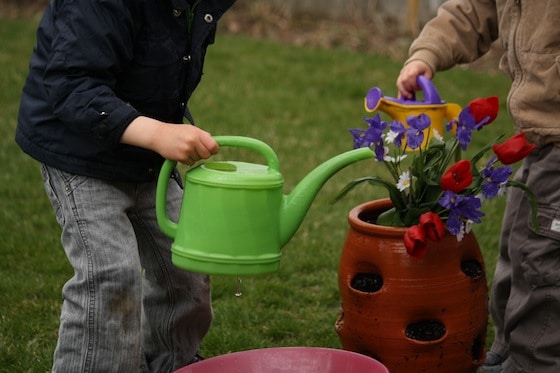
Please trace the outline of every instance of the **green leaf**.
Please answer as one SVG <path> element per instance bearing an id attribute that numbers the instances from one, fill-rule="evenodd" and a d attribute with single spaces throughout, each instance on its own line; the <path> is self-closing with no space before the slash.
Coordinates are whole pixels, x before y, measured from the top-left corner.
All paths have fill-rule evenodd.
<path id="1" fill-rule="evenodd" d="M 514 180 L 509 180 L 506 185 L 508 186 L 516 187 L 522 189 L 526 193 L 531 209 L 531 222 L 533 229 L 538 230 L 539 226 L 537 215 L 537 204 L 538 206 L 536 195 L 523 183 Z"/>
<path id="2" fill-rule="evenodd" d="M 423 195 L 422 198 L 423 205 L 428 205 L 430 209 L 437 204 L 442 194 L 442 192 L 441 188 L 438 183 L 434 185 L 429 185 L 425 190 Z"/>
<path id="3" fill-rule="evenodd" d="M 483 148 L 477 153 L 473 157 L 471 160 L 474 169 L 476 167 L 474 167 L 487 151 L 491 149 L 493 145 L 497 143 L 504 135 L 502 134 L 490 142 Z"/>
<path id="4" fill-rule="evenodd" d="M 422 152 L 421 156 L 415 158 L 412 167 L 412 174 L 426 184 L 435 186 L 439 184 L 440 175 L 439 174 L 439 165 L 444 157 L 444 143 L 433 145 L 433 148 L 429 148 Z"/>
<path id="5" fill-rule="evenodd" d="M 400 217 L 400 214 L 394 207 L 380 214 L 376 220 L 376 224 L 385 226 L 400 227 L 404 227 L 408 226 L 404 224 Z"/>
<path id="6" fill-rule="evenodd" d="M 403 199 L 401 193 L 395 185 L 375 176 L 369 176 L 363 178 L 357 179 L 353 181 L 346 185 L 340 193 L 335 197 L 333 202 L 335 203 L 343 198 L 353 189 L 359 184 L 368 183 L 377 186 L 382 186 L 388 191 L 389 195 L 394 207 L 399 211 L 404 211 L 406 208 L 406 203 Z"/>
<path id="7" fill-rule="evenodd" d="M 414 225 L 419 224 L 419 217 L 426 212 L 430 211 L 430 209 L 426 207 L 424 208 L 413 207 L 408 210 L 404 218 L 404 226 L 410 226 Z"/>

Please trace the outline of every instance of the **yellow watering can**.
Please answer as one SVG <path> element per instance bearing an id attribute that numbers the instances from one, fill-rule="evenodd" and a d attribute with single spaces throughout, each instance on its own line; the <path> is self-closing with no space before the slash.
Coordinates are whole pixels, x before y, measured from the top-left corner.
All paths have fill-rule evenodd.
<path id="1" fill-rule="evenodd" d="M 434 130 L 443 136 L 444 126 L 444 118 L 448 121 L 457 118 L 461 110 L 460 105 L 453 103 L 447 103 L 442 101 L 431 80 L 420 74 L 417 79 L 418 84 L 424 95 L 424 101 L 418 101 L 414 98 L 410 100 L 406 99 L 400 99 L 389 97 L 384 97 L 380 89 L 376 87 L 371 88 L 366 95 L 364 102 L 366 111 L 370 112 L 381 111 L 385 113 L 407 126 L 406 118 L 409 116 L 417 116 L 423 113 L 429 116 L 431 120 L 431 127 L 432 131 L 429 131 L 429 136 L 426 136 L 421 146 L 425 148 L 434 134 Z"/>

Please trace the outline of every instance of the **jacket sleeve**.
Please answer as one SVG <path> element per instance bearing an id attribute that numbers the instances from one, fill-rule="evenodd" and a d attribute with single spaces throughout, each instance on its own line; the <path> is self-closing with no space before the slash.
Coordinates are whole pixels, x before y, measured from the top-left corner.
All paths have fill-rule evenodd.
<path id="1" fill-rule="evenodd" d="M 131 13 L 122 0 L 107 1 L 99 0 L 76 0 L 59 2 L 59 8 L 52 24 L 51 51 L 43 77 L 43 82 L 52 111 L 62 123 L 83 135 L 104 143 L 109 147 L 118 146 L 122 134 L 130 122 L 140 114 L 132 106 L 118 98 L 114 91 L 118 75 L 132 58 L 132 48 L 134 37 L 134 26 Z"/>
<path id="2" fill-rule="evenodd" d="M 438 10 L 437 15 L 425 25 L 417 39 L 411 45 L 409 52 L 409 58 L 405 64 L 413 60 L 421 60 L 427 63 L 434 72 L 448 69 L 457 64 L 472 62 L 483 55 L 489 50 L 491 45 L 498 37 L 498 26 L 496 6 L 495 0 L 447 0 Z"/>

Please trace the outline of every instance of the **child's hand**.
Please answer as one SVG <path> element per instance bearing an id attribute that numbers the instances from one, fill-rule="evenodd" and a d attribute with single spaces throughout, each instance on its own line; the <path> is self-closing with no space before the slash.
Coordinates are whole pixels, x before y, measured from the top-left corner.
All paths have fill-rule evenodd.
<path id="1" fill-rule="evenodd" d="M 121 142 L 149 149 L 158 153 L 165 158 L 183 163 L 188 165 L 192 165 L 201 159 L 205 159 L 218 152 L 219 146 L 208 132 L 191 125 L 181 125 L 166 123 L 146 117 L 138 117 L 131 123 L 122 135 Z"/>
<path id="2" fill-rule="evenodd" d="M 402 69 L 397 79 L 396 85 L 399 93 L 399 98 L 411 99 L 416 91 L 421 90 L 417 83 L 417 78 L 419 75 L 423 75 L 429 79 L 433 78 L 433 73 L 429 66 L 422 61 L 418 60 L 413 60 L 405 65 Z"/>

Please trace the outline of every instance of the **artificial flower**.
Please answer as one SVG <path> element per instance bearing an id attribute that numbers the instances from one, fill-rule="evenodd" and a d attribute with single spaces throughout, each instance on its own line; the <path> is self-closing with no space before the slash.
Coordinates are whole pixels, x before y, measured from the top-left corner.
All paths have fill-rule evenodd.
<path id="1" fill-rule="evenodd" d="M 381 161 L 383 160 L 385 151 L 382 138 L 383 132 L 387 126 L 387 122 L 381 121 L 379 114 L 372 118 L 368 117 L 364 118 L 369 127 L 366 130 L 357 128 L 349 129 L 354 138 L 354 148 L 363 147 L 367 147 L 374 146 L 374 150 L 377 160 Z"/>
<path id="2" fill-rule="evenodd" d="M 398 187 L 399 191 L 403 191 L 410 187 L 410 173 L 409 171 L 405 171 L 400 175 L 399 180 L 397 184 L 397 189 Z"/>
<path id="3" fill-rule="evenodd" d="M 480 209 L 482 205 L 482 201 L 478 197 L 471 195 L 463 195 L 457 194 L 447 189 L 439 201 L 440 205 L 449 211 L 446 226 L 447 230 L 452 234 L 457 235 L 463 227 L 463 225 L 468 219 L 472 222 L 479 223 L 482 221 L 479 219 L 485 215 Z"/>
<path id="4" fill-rule="evenodd" d="M 508 166 L 504 166 L 497 168 L 494 167 L 496 156 L 494 156 L 490 160 L 485 167 L 481 172 L 481 175 L 484 179 L 481 192 L 486 199 L 490 199 L 500 195 L 511 174 L 513 173 L 513 168 Z"/>
<path id="5" fill-rule="evenodd" d="M 463 150 L 466 150 L 468 145 L 472 139 L 472 132 L 478 129 L 478 127 L 474 117 L 470 112 L 468 107 L 459 113 L 459 121 L 455 122 L 456 124 L 456 135 L 460 145 Z"/>
<path id="6" fill-rule="evenodd" d="M 390 130 L 388 134 L 387 135 L 386 140 L 390 143 L 394 143 L 396 147 L 401 147 L 405 132 L 405 126 L 400 122 L 395 120 L 391 122 L 390 126 Z"/>
<path id="7" fill-rule="evenodd" d="M 531 151 L 535 148 L 535 144 L 529 144 L 526 138 L 524 133 L 518 133 L 502 143 L 493 145 L 492 149 L 498 158 L 503 164 L 507 165 L 515 163 L 529 155 Z"/>
<path id="8" fill-rule="evenodd" d="M 384 149 L 386 150 L 385 155 L 383 161 L 386 162 L 400 162 L 406 159 L 407 155 L 400 155 L 396 157 L 389 156 L 388 154 L 389 148 L 387 147 Z"/>
<path id="9" fill-rule="evenodd" d="M 407 137 L 407 146 L 411 149 L 416 149 L 420 147 L 424 140 L 424 130 L 430 127 L 431 122 L 430 117 L 425 114 L 421 114 L 417 116 L 410 116 L 406 118 L 407 123 L 409 127 L 406 129 Z"/>
<path id="10" fill-rule="evenodd" d="M 477 98 L 471 101 L 468 105 L 470 112 L 475 118 L 475 122 L 480 124 L 485 125 L 489 124 L 495 120 L 498 114 L 499 108 L 499 100 L 497 96 L 492 96 L 487 98 Z"/>
<path id="11" fill-rule="evenodd" d="M 462 150 L 466 150 L 468 145 L 472 139 L 472 131 L 479 130 L 484 126 L 489 124 L 497 117 L 498 109 L 498 98 L 494 96 L 491 97 L 475 99 L 459 113 L 458 119 L 450 121 L 445 127 L 449 130 L 455 129 L 457 138 L 462 149 Z"/>
<path id="12" fill-rule="evenodd" d="M 442 135 L 435 129 L 432 132 L 432 134 L 433 138 L 434 138 L 439 141 L 444 141 L 444 139 Z"/>
<path id="13" fill-rule="evenodd" d="M 473 100 L 445 125 L 446 132 L 441 134 L 431 127 L 431 117 L 424 113 L 406 117 L 406 125 L 394 119 L 388 124 L 378 114 L 371 118 L 365 118 L 368 129 L 351 129 L 355 147 L 369 146 L 375 153 L 375 159 L 386 167 L 390 177 L 384 178 L 375 175 L 363 177 L 348 184 L 335 199 L 340 199 L 357 185 L 365 182 L 386 188 L 394 207 L 378 215 L 377 224 L 400 227 L 408 227 L 403 239 L 408 253 L 417 258 L 423 257 L 427 249 L 427 240 L 438 241 L 447 232 L 460 240 L 470 231 L 472 224 L 479 224 L 484 214 L 481 210 L 483 201 L 502 195 L 507 186 L 519 187 L 527 193 L 532 209 L 532 218 L 535 223 L 536 200 L 534 196 L 526 186 L 518 181 L 509 179 L 513 171 L 508 165 L 518 161 L 528 155 L 535 146 L 528 143 L 523 134 L 516 135 L 501 144 L 495 144 L 496 140 L 492 141 L 470 159 L 461 159 L 461 154 L 471 142 L 474 135 L 494 121 L 498 114 L 498 98 L 494 96 Z M 491 148 L 495 153 L 483 167 L 477 166 Z"/>
<path id="14" fill-rule="evenodd" d="M 424 256 L 427 250 L 427 244 L 426 235 L 424 229 L 418 225 L 414 225 L 406 230 L 403 240 L 407 253 L 411 256 L 415 258 L 420 258 Z"/>
<path id="15" fill-rule="evenodd" d="M 467 187 L 472 183 L 473 176 L 471 172 L 471 162 L 467 160 L 460 160 L 450 167 L 448 171 L 443 175 L 440 181 L 440 185 L 443 190 L 449 190 L 457 193 L 461 191 Z"/>
<path id="16" fill-rule="evenodd" d="M 439 215 L 435 213 L 430 211 L 425 213 L 421 215 L 419 220 L 420 224 L 423 228 L 428 238 L 433 241 L 439 241 L 444 236 L 445 232 L 445 228 L 444 224 Z"/>

